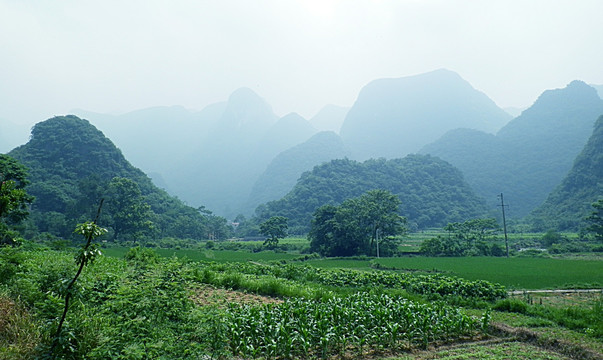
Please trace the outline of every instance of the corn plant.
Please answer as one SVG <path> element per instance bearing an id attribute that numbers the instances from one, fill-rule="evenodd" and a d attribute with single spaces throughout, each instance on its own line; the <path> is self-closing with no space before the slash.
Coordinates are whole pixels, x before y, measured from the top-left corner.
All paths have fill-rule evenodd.
<path id="1" fill-rule="evenodd" d="M 226 326 L 214 328 L 214 331 L 224 331 L 223 335 L 212 334 L 209 338 L 224 338 L 233 356 L 274 358 L 275 357 L 287 358 L 308 356 L 326 358 L 337 353 L 341 354 L 348 349 L 355 348 L 360 356 L 367 350 L 410 348 L 416 345 L 424 347 L 437 340 L 447 340 L 474 334 L 486 324 L 488 319 L 475 319 L 466 315 L 459 310 L 440 303 L 430 304 L 419 304 L 402 298 L 360 292 L 346 297 L 336 297 L 323 301 L 315 301 L 303 299 L 291 299 L 279 305 L 254 306 L 231 304 L 222 320 Z"/>

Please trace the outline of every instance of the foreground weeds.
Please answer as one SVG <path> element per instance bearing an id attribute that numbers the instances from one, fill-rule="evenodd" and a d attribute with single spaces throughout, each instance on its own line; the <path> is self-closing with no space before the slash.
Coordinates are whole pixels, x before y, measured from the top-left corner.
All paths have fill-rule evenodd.
<path id="1" fill-rule="evenodd" d="M 4 293 L 0 293 L 0 358 L 5 359 L 24 359 L 34 357 L 36 347 L 40 341 L 39 325 L 23 305 L 10 298 Z"/>

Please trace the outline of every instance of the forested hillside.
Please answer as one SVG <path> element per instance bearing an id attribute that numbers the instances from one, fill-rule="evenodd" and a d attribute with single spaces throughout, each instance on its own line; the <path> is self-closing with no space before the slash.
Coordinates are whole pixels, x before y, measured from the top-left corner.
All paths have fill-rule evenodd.
<path id="1" fill-rule="evenodd" d="M 549 193 L 559 184 L 570 169 L 574 160 L 586 143 L 591 133 L 594 122 L 603 112 L 603 102 L 593 88 L 580 81 L 574 81 L 565 88 L 545 91 L 533 105 L 499 131 L 496 136 L 473 130 L 462 129 L 451 131 L 435 142 L 424 147 L 420 153 L 438 156 L 459 168 L 476 193 L 484 198 L 493 206 L 498 202 L 496 196 L 502 192 L 510 205 L 508 214 L 512 217 L 518 218 L 526 215 L 544 201 Z"/>
<path id="2" fill-rule="evenodd" d="M 175 236 L 183 238 L 205 238 L 212 221 L 225 223 L 224 219 L 219 219 L 185 205 L 179 200 L 168 195 L 164 190 L 158 189 L 144 173 L 131 165 L 109 139 L 87 121 L 74 116 L 64 116 L 53 118 L 39 123 L 33 128 L 29 142 L 8 153 L 29 168 L 29 181 L 28 192 L 36 197 L 32 205 L 31 219 L 37 230 L 66 238 L 70 236 L 76 223 L 92 219 L 101 198 L 106 198 L 101 220 L 103 226 L 112 227 L 114 239 L 118 230 L 125 239 L 134 240 L 152 236 L 156 237 Z"/>
<path id="3" fill-rule="evenodd" d="M 560 230 L 578 230 L 584 222 L 584 218 L 588 216 L 592 210 L 591 204 L 603 198 L 603 115 L 596 121 L 592 135 L 583 150 L 576 158 L 572 168 L 562 182 L 548 197 L 545 202 L 532 213 L 532 221 L 537 231 L 544 231 L 552 229 Z"/>
<path id="4" fill-rule="evenodd" d="M 349 198 L 357 197 L 372 189 L 380 189 L 387 190 L 399 197 L 401 201 L 401 215 L 406 217 L 412 227 L 424 228 L 445 225 L 449 222 L 462 221 L 474 217 L 485 216 L 488 212 L 483 201 L 475 195 L 463 179 L 460 171 L 444 161 L 434 157 L 422 155 L 409 155 L 404 158 L 388 160 L 382 159 L 359 162 L 347 159 L 334 160 L 316 167 L 310 172 L 304 173 L 295 186 L 284 198 L 259 206 L 256 210 L 256 215 L 261 221 L 277 214 L 289 218 L 289 227 L 300 233 L 306 232 L 309 228 L 312 215 L 317 208 L 326 204 L 337 205 Z"/>

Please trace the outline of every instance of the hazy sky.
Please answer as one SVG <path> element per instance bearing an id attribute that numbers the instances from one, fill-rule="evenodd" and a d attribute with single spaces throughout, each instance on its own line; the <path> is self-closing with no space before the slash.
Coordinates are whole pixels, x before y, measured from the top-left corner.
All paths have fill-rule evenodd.
<path id="1" fill-rule="evenodd" d="M 563 87 L 574 79 L 603 85 L 603 0 L 536 1 L 371 0 L 215 0 L 0 0 L 0 117 L 18 122 L 35 122 L 79 108 L 99 112 L 124 112 L 157 105 L 181 105 L 191 109 L 200 109 L 213 102 L 226 100 L 231 92 L 242 86 L 250 87 L 271 104 L 278 115 L 296 111 L 308 119 L 327 103 L 351 107 L 362 86 L 377 78 L 407 76 L 442 68 L 455 71 L 501 106 L 527 107 L 546 89 Z"/>

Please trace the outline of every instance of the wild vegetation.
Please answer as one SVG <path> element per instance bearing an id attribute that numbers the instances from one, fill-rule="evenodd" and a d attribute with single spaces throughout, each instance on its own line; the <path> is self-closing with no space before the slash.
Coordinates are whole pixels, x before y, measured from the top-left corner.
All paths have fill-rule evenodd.
<path id="1" fill-rule="evenodd" d="M 26 169 L 16 160 L 6 155 L 0 154 L 0 246 L 5 245 L 14 245 L 22 241 L 20 234 L 10 227 L 18 225 L 29 215 L 28 205 L 35 199 L 25 191 L 25 187 L 29 182 Z"/>

